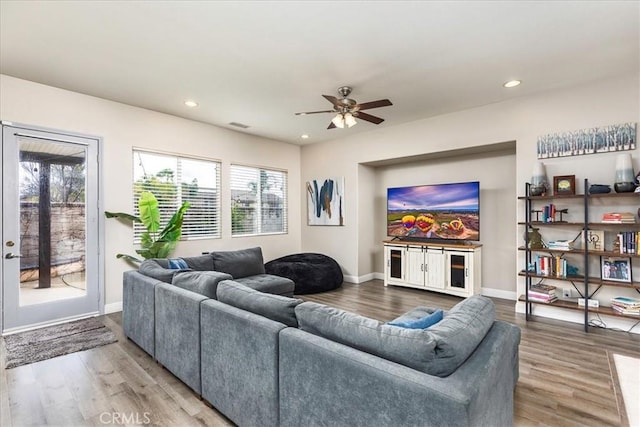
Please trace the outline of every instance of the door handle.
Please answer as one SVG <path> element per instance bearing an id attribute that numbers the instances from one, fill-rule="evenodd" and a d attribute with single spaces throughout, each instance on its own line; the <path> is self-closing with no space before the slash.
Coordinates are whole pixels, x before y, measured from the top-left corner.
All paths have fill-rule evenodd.
<path id="1" fill-rule="evenodd" d="M 5 255 L 6 260 L 7 259 L 20 258 L 21 256 L 22 255 L 11 253 L 13 252 L 10 252 Z"/>

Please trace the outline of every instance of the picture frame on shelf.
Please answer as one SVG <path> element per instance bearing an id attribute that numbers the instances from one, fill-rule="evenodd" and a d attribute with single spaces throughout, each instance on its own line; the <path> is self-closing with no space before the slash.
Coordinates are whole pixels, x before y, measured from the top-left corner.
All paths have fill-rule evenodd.
<path id="1" fill-rule="evenodd" d="M 630 258 L 614 258 L 610 257 L 601 259 L 601 280 L 629 283 L 632 283 L 632 277 L 631 262 Z"/>
<path id="2" fill-rule="evenodd" d="M 554 176 L 553 181 L 553 185 L 554 195 L 576 195 L 575 175 L 565 175 L 563 176 Z"/>

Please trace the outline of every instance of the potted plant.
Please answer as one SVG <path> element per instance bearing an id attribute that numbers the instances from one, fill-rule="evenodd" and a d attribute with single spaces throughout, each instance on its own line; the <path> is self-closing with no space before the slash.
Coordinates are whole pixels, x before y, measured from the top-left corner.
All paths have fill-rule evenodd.
<path id="1" fill-rule="evenodd" d="M 185 201 L 161 230 L 160 225 L 160 211 L 156 197 L 150 192 L 145 191 L 140 194 L 138 205 L 140 217 L 129 214 L 120 212 L 111 212 L 105 211 L 106 218 L 116 218 L 133 223 L 141 223 L 146 227 L 146 231 L 141 235 L 141 249 L 137 249 L 136 253 L 144 259 L 157 258 L 167 258 L 175 248 L 180 239 L 184 215 L 190 204 Z M 140 258 L 130 255 L 120 253 L 115 256 L 136 264 L 143 262 Z"/>

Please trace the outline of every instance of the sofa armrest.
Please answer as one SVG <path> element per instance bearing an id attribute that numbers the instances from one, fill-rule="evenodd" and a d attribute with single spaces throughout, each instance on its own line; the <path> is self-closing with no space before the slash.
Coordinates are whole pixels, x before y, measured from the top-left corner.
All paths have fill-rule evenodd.
<path id="1" fill-rule="evenodd" d="M 138 345 L 151 356 L 155 356 L 155 287 L 159 284 L 164 282 L 142 274 L 134 270 L 123 272 L 123 312 L 122 317 L 124 334 Z"/>
<path id="2" fill-rule="evenodd" d="M 228 274 L 215 271 L 186 271 L 177 273 L 173 277 L 172 284 L 183 289 L 191 291 L 209 297 L 207 298 L 216 299 L 217 288 L 219 283 L 224 280 L 231 280 L 232 276 Z"/>
<path id="3" fill-rule="evenodd" d="M 155 288 L 156 312 L 156 360 L 197 393 L 201 393 L 200 359 L 200 304 L 208 298 L 200 294 L 193 292 L 165 283 L 160 283 Z"/>
<path id="4" fill-rule="evenodd" d="M 513 351 L 517 351 L 518 332 L 511 331 L 509 324 L 494 325 L 478 348 L 457 371 L 445 378 L 436 377 L 300 330 L 288 328 L 280 332 L 280 420 L 282 426 L 312 425 L 355 426 L 483 426 L 505 426 L 513 424 Z"/>

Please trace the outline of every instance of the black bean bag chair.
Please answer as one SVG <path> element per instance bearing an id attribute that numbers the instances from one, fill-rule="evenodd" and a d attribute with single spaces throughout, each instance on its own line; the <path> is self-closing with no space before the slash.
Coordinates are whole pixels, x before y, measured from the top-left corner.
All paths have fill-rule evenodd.
<path id="1" fill-rule="evenodd" d="M 294 294 L 309 294 L 332 290 L 341 287 L 343 280 L 343 275 L 340 267 L 335 260 L 325 255 L 316 253 L 300 253 L 286 256 L 273 260 L 265 264 L 265 269 L 266 273 L 280 276 L 288 278 L 295 282 Z"/>

